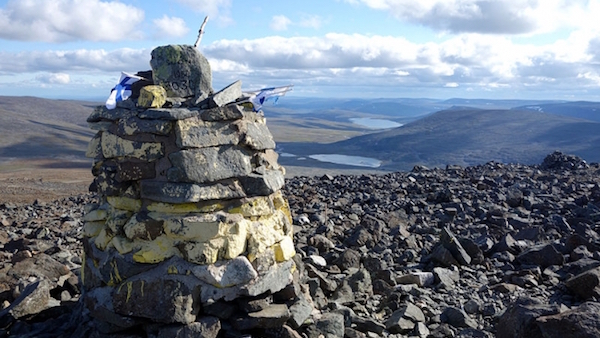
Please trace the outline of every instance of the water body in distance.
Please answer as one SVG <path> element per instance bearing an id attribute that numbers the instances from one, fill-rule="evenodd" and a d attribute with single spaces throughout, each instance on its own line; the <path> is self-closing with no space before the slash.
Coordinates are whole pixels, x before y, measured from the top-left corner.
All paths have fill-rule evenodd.
<path id="1" fill-rule="evenodd" d="M 309 157 L 318 161 L 338 164 L 354 166 L 366 167 L 375 168 L 380 167 L 381 161 L 374 158 L 363 157 L 357 156 L 352 156 L 337 154 L 317 154 L 315 155 L 310 155 Z"/>
<path id="2" fill-rule="evenodd" d="M 389 120 L 382 119 L 366 118 L 350 118 L 350 121 L 355 124 L 366 127 L 374 129 L 387 129 L 400 127 L 404 124 L 399 123 Z"/>

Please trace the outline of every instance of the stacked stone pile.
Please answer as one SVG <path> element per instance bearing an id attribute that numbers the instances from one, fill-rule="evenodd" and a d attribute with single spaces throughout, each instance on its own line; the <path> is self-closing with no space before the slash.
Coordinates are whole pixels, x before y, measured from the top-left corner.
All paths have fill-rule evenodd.
<path id="1" fill-rule="evenodd" d="M 295 252 L 289 206 L 281 193 L 284 182 L 284 169 L 278 165 L 274 142 L 262 115 L 235 103 L 242 95 L 240 81 L 216 93 L 212 93 L 210 66 L 199 52 L 191 46 L 164 46 L 152 51 L 153 84 L 140 88 L 140 95 L 118 103 L 116 110 L 98 107 L 87 120 L 98 133 L 91 142 L 87 155 L 94 158 L 92 190 L 98 193 L 101 202 L 88 206 L 83 228 L 85 254 L 81 278 L 87 291 L 84 299 L 101 332 L 108 333 L 142 327 L 150 334 L 165 336 L 182 331 L 196 332 L 204 337 L 216 336 L 222 327 L 239 332 L 283 326 L 291 316 L 288 307 L 296 302 L 299 289 L 293 282 Z"/>

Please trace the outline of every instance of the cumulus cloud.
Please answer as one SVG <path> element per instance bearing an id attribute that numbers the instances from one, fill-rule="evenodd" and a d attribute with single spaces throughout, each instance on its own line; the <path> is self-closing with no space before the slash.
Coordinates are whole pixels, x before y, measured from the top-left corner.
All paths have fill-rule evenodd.
<path id="1" fill-rule="evenodd" d="M 303 69 L 312 68 L 346 68 L 366 66 L 370 67 L 385 66 L 400 66 L 411 58 L 415 58 L 420 47 L 401 38 L 377 36 L 371 37 L 358 34 L 352 35 L 331 33 L 321 37 L 297 37 L 287 38 L 275 36 L 251 40 L 221 40 L 205 47 L 204 52 L 212 57 L 241 62 L 249 62 L 254 67 L 293 68 Z"/>
<path id="2" fill-rule="evenodd" d="M 299 23 L 300 26 L 305 27 L 316 29 L 322 28 L 321 27 L 323 23 L 323 19 L 320 16 L 316 15 L 308 15 L 304 15 L 303 14 Z"/>
<path id="3" fill-rule="evenodd" d="M 446 37 L 444 41 L 417 43 L 402 37 L 373 35 L 332 33 L 315 37 L 272 37 L 238 40 L 219 40 L 203 47 L 203 52 L 209 59 L 213 72 L 214 89 L 218 89 L 238 79 L 242 79 L 245 87 L 251 89 L 263 86 L 294 84 L 296 89 L 321 87 L 336 88 L 336 94 L 361 87 L 360 95 L 368 87 L 390 90 L 397 96 L 413 91 L 414 95 L 452 88 L 456 94 L 485 91 L 512 91 L 512 96 L 522 96 L 533 91 L 563 93 L 590 89 L 598 90 L 600 86 L 600 70 L 599 66 L 600 42 L 593 33 L 572 32 L 568 38 L 544 45 L 518 44 L 510 38 L 496 35 L 464 34 Z M 102 77 L 107 72 L 116 76 L 122 71 L 132 72 L 149 69 L 150 49 L 85 50 L 17 52 L 0 51 L 0 76 L 7 78 L 22 73 L 44 73 L 39 81 L 59 83 L 68 79 L 65 75 L 97 74 Z"/>
<path id="4" fill-rule="evenodd" d="M 140 38 L 141 34 L 137 28 L 144 18 L 144 13 L 141 9 L 115 1 L 89 0 L 85 1 L 73 0 L 9 0 L 4 8 L 0 8 L 0 38 L 9 40 L 55 42 L 62 42 L 86 40 L 97 41 L 115 41 Z"/>
<path id="5" fill-rule="evenodd" d="M 582 44 L 580 37 L 575 33 L 568 39 L 541 46 L 517 44 L 507 37 L 472 34 L 462 34 L 438 43 L 414 43 L 402 37 L 382 36 L 370 36 L 358 34 L 332 34 L 321 37 L 269 37 L 251 40 L 221 40 L 206 46 L 203 51 L 212 59 L 227 60 L 237 67 L 242 67 L 247 71 L 242 75 L 248 78 L 262 78 L 283 82 L 285 78 L 296 83 L 346 86 L 350 84 L 375 85 L 462 88 L 482 88 L 488 90 L 528 88 L 551 86 L 566 88 L 594 84 L 594 73 L 600 78 L 600 72 L 588 50 L 597 48 L 595 43 Z M 570 51 L 568 58 L 564 57 L 565 51 Z"/>
<path id="6" fill-rule="evenodd" d="M 230 13 L 231 4 L 231 0 L 176 0 L 180 3 L 199 13 L 210 16 L 211 20 L 216 20 L 220 24 L 224 26 L 229 25 L 233 23 Z"/>
<path id="7" fill-rule="evenodd" d="M 37 75 L 36 80 L 43 84 L 69 84 L 71 81 L 69 74 L 63 73 L 50 73 L 52 74 L 47 74 Z"/>
<path id="8" fill-rule="evenodd" d="M 424 1 L 402 0 L 344 0 L 355 5 L 360 3 L 377 10 L 384 10 L 389 12 L 398 19 L 423 25 L 438 30 L 459 33 L 465 32 L 491 34 L 530 34 L 554 31 L 560 27 L 569 26 L 573 27 L 592 26 L 600 11 L 599 5 L 594 1 L 571 1 L 549 0 L 542 1 L 520 0 L 430 0 Z"/>
<path id="9" fill-rule="evenodd" d="M 275 15 L 277 16 L 273 16 L 273 17 L 270 24 L 270 28 L 276 31 L 284 31 L 288 29 L 288 27 L 292 22 L 289 18 L 284 15 Z"/>
<path id="10" fill-rule="evenodd" d="M 0 74 L 5 75 L 34 72 L 46 72 L 57 73 L 69 71 L 82 73 L 87 72 L 115 72 L 128 71 L 132 72 L 149 69 L 150 54 L 151 50 L 145 48 L 140 50 L 124 48 L 108 52 L 102 49 L 96 50 L 49 51 L 14 52 L 0 52 Z"/>
<path id="11" fill-rule="evenodd" d="M 185 35 L 190 31 L 183 19 L 178 17 L 170 17 L 164 14 L 161 18 L 152 20 L 155 26 L 156 32 L 156 37 L 160 38 L 169 37 L 181 37 Z"/>

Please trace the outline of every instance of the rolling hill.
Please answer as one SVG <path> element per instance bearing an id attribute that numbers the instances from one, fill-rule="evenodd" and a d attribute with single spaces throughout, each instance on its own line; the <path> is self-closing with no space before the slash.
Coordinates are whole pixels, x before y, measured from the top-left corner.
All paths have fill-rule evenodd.
<path id="1" fill-rule="evenodd" d="M 16 97 L 0 96 L 0 149 L 0 160 L 4 161 L 27 158 L 43 158 L 62 159 L 70 161 L 86 161 L 84 156 L 87 144 L 95 133 L 87 127 L 86 119 L 97 103 L 65 100 L 51 100 L 33 97 Z"/>
<path id="2" fill-rule="evenodd" d="M 549 103 L 536 104 L 532 104 L 516 107 L 513 109 L 522 110 L 530 110 L 571 117 L 579 118 L 593 121 L 600 122 L 600 103 L 597 102 L 581 101 L 575 102 Z"/>
<path id="3" fill-rule="evenodd" d="M 488 110 L 457 107 L 435 113 L 401 127 L 329 144 L 312 145 L 311 150 L 312 154 L 341 154 L 376 158 L 382 161 L 381 169 L 394 170 L 409 170 L 416 165 L 444 167 L 448 164 L 471 165 L 495 161 L 506 163 L 536 164 L 541 162 L 546 155 L 555 150 L 577 155 L 591 162 L 600 162 L 600 123 L 592 121 L 527 110 Z M 283 144 L 286 151 L 304 156 L 310 155 L 302 152 L 308 146 L 297 144 Z"/>
<path id="4" fill-rule="evenodd" d="M 296 157 L 280 156 L 280 163 L 288 167 L 337 169 L 344 170 L 362 168 L 321 162 L 307 157 L 316 154 L 339 154 L 376 158 L 382 161 L 381 169 L 390 171 L 411 169 L 416 164 L 442 167 L 448 164 L 469 165 L 493 161 L 531 164 L 540 163 L 544 156 L 555 150 L 578 155 L 591 162 L 600 162 L 600 121 L 595 120 L 595 109 L 600 109 L 600 102 L 567 102 L 508 100 L 477 100 L 453 99 L 444 101 L 427 99 L 310 99 L 286 98 L 276 106 L 265 106 L 265 117 L 281 153 L 293 153 Z M 76 163 L 82 163 L 81 167 L 89 166 L 90 160 L 83 157 L 88 143 L 95 133 L 87 127 L 86 119 L 98 102 L 44 99 L 33 97 L 0 97 L 0 164 L 15 160 L 49 158 L 66 167 Z M 355 117 L 382 118 L 407 124 L 401 127 L 380 132 L 353 123 L 349 120 Z M 481 109 L 472 106 L 501 108 Z M 513 105 L 527 108 L 515 109 Z M 441 107 L 446 110 L 432 110 Z"/>

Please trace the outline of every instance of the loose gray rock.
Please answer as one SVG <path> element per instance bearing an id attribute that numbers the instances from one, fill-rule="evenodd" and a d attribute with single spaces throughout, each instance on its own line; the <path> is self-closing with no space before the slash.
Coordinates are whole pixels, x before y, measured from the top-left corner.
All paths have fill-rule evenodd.
<path id="1" fill-rule="evenodd" d="M 342 314 L 334 313 L 325 313 L 321 318 L 316 321 L 315 325 L 317 332 L 325 338 L 330 338 L 343 337 L 345 332 L 344 317 Z"/>
<path id="2" fill-rule="evenodd" d="M 441 242 L 444 247 L 449 250 L 453 257 L 462 265 L 469 265 L 471 262 L 471 257 L 467 253 L 460 243 L 460 242 L 452 232 L 446 227 L 443 227 L 441 235 Z"/>
<path id="3" fill-rule="evenodd" d="M 248 313 L 247 316 L 242 316 L 233 320 L 232 323 L 237 330 L 246 330 L 259 327 L 262 328 L 270 328 L 281 327 L 290 317 L 290 313 L 287 306 L 284 304 L 273 304 L 268 307 L 260 311 Z"/>
<path id="4" fill-rule="evenodd" d="M 538 317 L 536 322 L 544 338 L 585 338 L 600 337 L 600 303 L 596 302 L 586 302 L 573 309 L 554 315 Z"/>
<path id="5" fill-rule="evenodd" d="M 413 304 L 408 302 L 393 313 L 385 322 L 386 329 L 391 333 L 399 333 L 403 334 L 407 333 L 411 331 L 415 328 L 416 323 L 425 321 L 425 317 L 423 313 L 420 308 Z"/>
<path id="6" fill-rule="evenodd" d="M 464 311 L 460 309 L 453 307 L 448 307 L 441 313 L 440 317 L 442 321 L 449 324 L 454 327 L 461 328 L 469 327 L 472 328 L 477 328 L 477 323 Z"/>
<path id="7" fill-rule="evenodd" d="M 28 285 L 21 293 L 19 297 L 8 307 L 0 312 L 0 322 L 6 320 L 2 317 L 10 316 L 14 319 L 19 319 L 26 316 L 39 313 L 51 306 L 50 301 L 52 299 L 50 295 L 50 282 L 46 280 L 41 280 Z"/>
<path id="8" fill-rule="evenodd" d="M 557 305 L 544 304 L 538 300 L 527 298 L 520 298 L 515 303 L 511 304 L 498 321 L 496 337 L 501 338 L 514 338 L 537 337 L 542 337 L 541 331 L 536 321 L 538 317 L 557 314 L 561 311 Z"/>
<path id="9" fill-rule="evenodd" d="M 221 328 L 221 324 L 218 318 L 214 317 L 204 316 L 199 318 L 195 322 L 185 325 L 174 325 L 161 327 L 158 332 L 157 337 L 189 338 L 197 337 L 210 338 L 216 338 Z"/>
<path id="10" fill-rule="evenodd" d="M 535 265 L 539 266 L 543 269 L 549 266 L 554 265 L 563 265 L 565 262 L 564 256 L 551 244 L 547 244 L 530 248 L 517 256 L 517 260 L 522 264 Z"/>
<path id="11" fill-rule="evenodd" d="M 589 299 L 593 297 L 600 298 L 600 267 L 599 267 L 584 272 L 567 280 L 565 284 L 570 291 L 583 299 Z"/>

